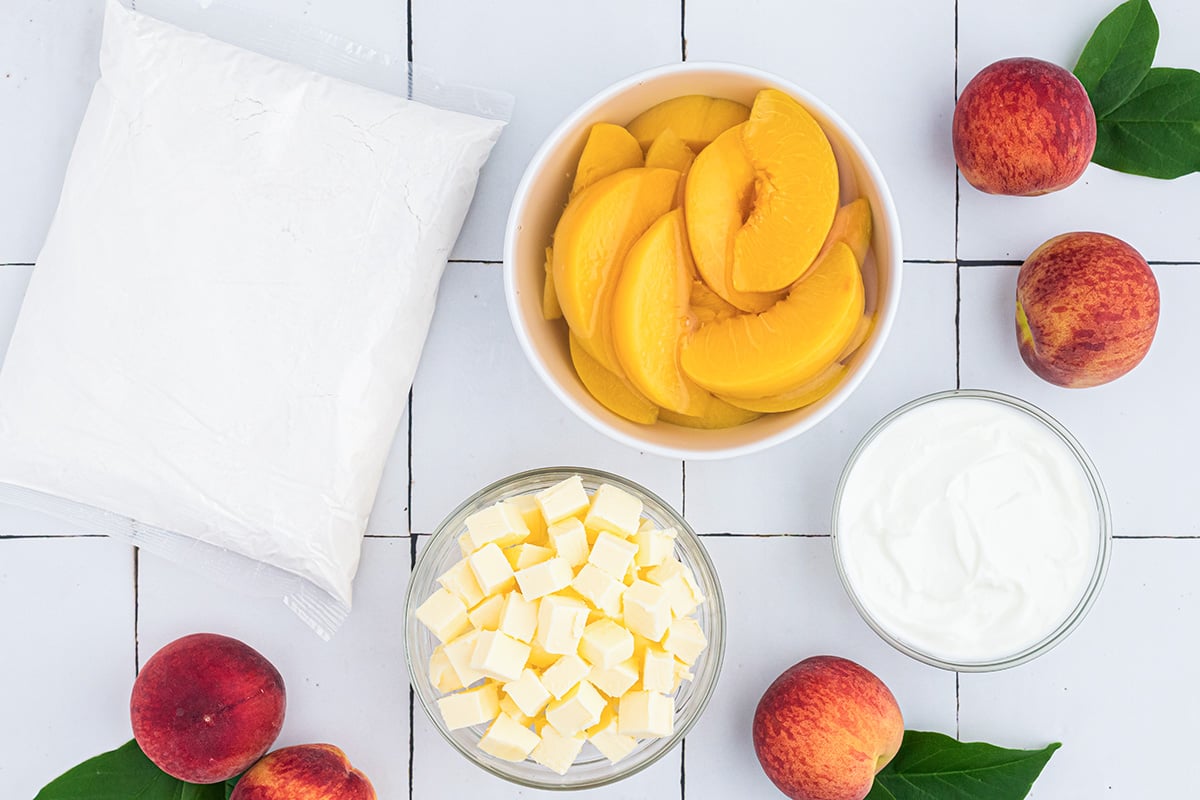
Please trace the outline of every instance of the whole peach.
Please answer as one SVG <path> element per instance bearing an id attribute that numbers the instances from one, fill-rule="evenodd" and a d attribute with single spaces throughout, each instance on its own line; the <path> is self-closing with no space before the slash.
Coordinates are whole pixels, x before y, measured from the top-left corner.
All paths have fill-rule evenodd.
<path id="1" fill-rule="evenodd" d="M 329 744 L 308 744 L 289 747 L 272 752 L 257 763 L 240 779 L 233 791 L 230 800 L 375 800 L 376 794 L 371 783 L 364 774 L 351 766 L 343 751 Z"/>
<path id="2" fill-rule="evenodd" d="M 756 709 L 753 724 L 754 748 L 764 772 L 785 795 L 794 800 L 862 800 L 870 791 L 876 774 L 896 755 L 903 737 L 903 717 L 892 693 L 874 674 L 852 661 L 832 656 L 817 656 L 803 660 L 780 675 L 765 692 Z"/>
<path id="3" fill-rule="evenodd" d="M 1099 233 L 1075 232 L 1054 237 L 1036 249 L 1026 260 L 1018 273 L 1016 296 L 1016 329 L 1020 354 L 1027 365 L 1040 377 L 1059 386 L 1078 388 L 1094 386 L 1114 380 L 1133 369 L 1147 354 L 1158 326 L 1160 299 L 1156 278 L 1144 258 L 1134 248 L 1118 238 Z"/>
<path id="4" fill-rule="evenodd" d="M 1085 89 L 1072 73 L 1054 64 L 1031 58 L 1016 58 L 999 61 L 985 68 L 964 87 L 955 108 L 953 119 L 953 149 L 959 169 L 970 184 L 986 193 L 1028 196 L 1057 191 L 1077 181 L 1091 160 L 1096 142 L 1096 116 Z"/>
<path id="5" fill-rule="evenodd" d="M 140 671 L 133 688 L 130 707 L 135 739 L 147 757 L 166 773 L 189 783 L 217 783 L 243 772 L 265 754 L 279 734 L 284 718 L 286 698 L 282 677 L 264 656 L 240 641 L 216 634 L 200 633 L 177 639 L 154 654 Z"/>

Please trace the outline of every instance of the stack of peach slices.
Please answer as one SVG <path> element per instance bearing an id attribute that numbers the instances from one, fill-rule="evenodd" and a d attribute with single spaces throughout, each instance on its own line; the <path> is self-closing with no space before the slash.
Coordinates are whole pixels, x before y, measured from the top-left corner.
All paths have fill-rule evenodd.
<path id="1" fill-rule="evenodd" d="M 697 428 L 724 428 L 742 424 L 767 413 L 787 412 L 812 404 L 834 390 L 847 370 L 846 362 L 870 333 L 861 268 L 871 243 L 871 208 L 864 197 L 840 206 L 839 169 L 831 144 L 816 120 L 798 101 L 775 89 L 763 89 L 749 108 L 732 100 L 696 95 L 677 97 L 650 108 L 624 127 L 603 122 L 592 126 L 579 161 L 569 199 L 546 251 L 545 318 L 565 320 L 572 359 L 580 380 L 598 402 L 625 419 L 648 425 L 659 421 Z"/>

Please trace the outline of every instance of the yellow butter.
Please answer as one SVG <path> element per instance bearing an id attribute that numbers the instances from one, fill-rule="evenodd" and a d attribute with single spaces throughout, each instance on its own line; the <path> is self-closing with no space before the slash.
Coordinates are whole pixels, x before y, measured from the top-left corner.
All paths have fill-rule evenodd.
<path id="1" fill-rule="evenodd" d="M 499 713 L 480 741 L 479 748 L 496 757 L 507 761 L 518 762 L 525 760 L 540 741 L 539 736 L 506 714 Z"/>
<path id="2" fill-rule="evenodd" d="M 499 699 L 497 687 L 493 684 L 487 683 L 480 687 L 444 696 L 437 701 L 439 710 L 448 729 L 453 730 L 480 724 L 494 719 L 499 712 Z"/>
<path id="3" fill-rule="evenodd" d="M 591 500 L 591 504 L 584 521 L 586 527 L 598 531 L 606 531 L 624 538 L 628 538 L 634 535 L 639 527 L 643 504 L 641 500 L 618 488 L 608 484 L 602 484 L 596 491 Z"/>

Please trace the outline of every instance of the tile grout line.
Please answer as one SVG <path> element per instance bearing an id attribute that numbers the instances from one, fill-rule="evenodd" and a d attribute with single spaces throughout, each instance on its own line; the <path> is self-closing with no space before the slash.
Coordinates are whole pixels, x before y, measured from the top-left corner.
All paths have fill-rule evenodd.
<path id="1" fill-rule="evenodd" d="M 412 535 L 413 495 L 413 420 L 414 416 L 413 403 L 415 392 L 415 386 L 410 386 L 408 398 L 407 462 L 408 466 L 407 525 L 410 542 L 410 582 L 415 565 L 417 538 Z M 408 711 L 409 715 L 408 776 L 408 800 L 413 800 L 414 793 L 415 743 L 415 691 L 410 674 Z M 411 98 L 412 90 L 412 65 L 414 53 L 413 20 L 413 0 L 406 0 L 407 54 L 409 77 L 409 93 Z"/>
<path id="2" fill-rule="evenodd" d="M 686 0 L 681 0 L 680 31 L 681 61 L 686 62 L 687 58 L 686 18 Z"/>
<path id="3" fill-rule="evenodd" d="M 956 706 L 956 729 L 955 738 L 961 740 L 961 733 L 960 710 L 961 706 L 960 683 L 961 673 L 955 671 L 955 684 Z"/>
<path id="4" fill-rule="evenodd" d="M 140 548 L 133 546 L 133 571 L 134 607 L 133 611 L 134 653 L 135 658 L 134 672 L 135 678 L 140 670 L 140 648 L 139 635 L 140 613 L 139 577 L 140 565 Z"/>
<path id="5" fill-rule="evenodd" d="M 955 337 L 955 389 L 961 389 L 961 291 L 962 266 L 959 256 L 960 218 L 960 182 L 956 166 L 953 175 L 955 186 L 955 205 L 954 220 L 955 236 L 954 240 L 955 286 L 955 313 L 954 317 Z M 959 45 L 959 2 L 955 0 L 954 7 L 954 73 L 953 88 L 955 105 L 957 105 Z M 956 703 L 957 701 L 957 678 L 956 680 Z"/>
<path id="6" fill-rule="evenodd" d="M 408 778 L 409 800 L 413 800 L 414 792 L 415 742 L 415 691 L 411 675 L 410 679 L 409 696 L 409 761 Z M 415 566 L 417 546 L 417 537 L 413 536 L 410 539 L 410 581 L 412 572 Z"/>

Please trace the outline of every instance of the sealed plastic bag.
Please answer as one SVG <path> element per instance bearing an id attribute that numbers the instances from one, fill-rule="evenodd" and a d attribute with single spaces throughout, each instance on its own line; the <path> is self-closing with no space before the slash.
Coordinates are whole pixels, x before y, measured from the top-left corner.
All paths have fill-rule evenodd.
<path id="1" fill-rule="evenodd" d="M 109 0 L 101 50 L 101 72 L 73 151 L 58 209 L 30 283 L 0 377 L 0 500 L 66 517 L 246 585 L 276 590 L 320 634 L 328 638 L 348 613 L 361 540 L 431 319 L 440 275 L 473 195 L 478 175 L 509 114 L 505 97 L 478 91 L 434 89 L 436 106 L 421 102 L 407 64 L 356 49 L 337 39 L 288 29 L 272 51 L 281 57 L 327 58 L 332 72 L 401 90 L 412 99 L 331 77 L 166 24 Z M 237 30 L 237 11 L 218 4 L 209 8 L 218 24 Z"/>

